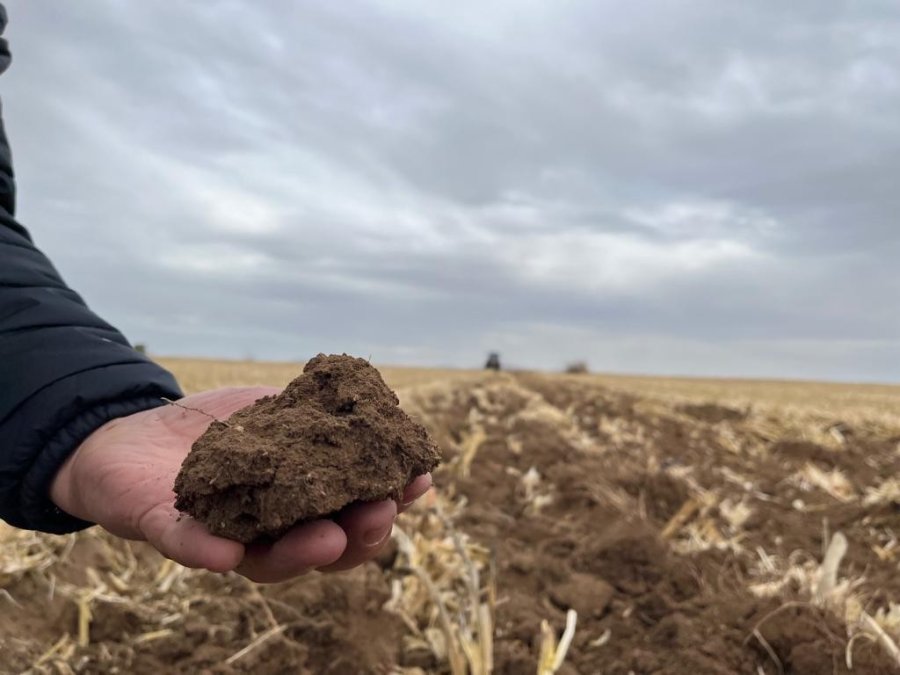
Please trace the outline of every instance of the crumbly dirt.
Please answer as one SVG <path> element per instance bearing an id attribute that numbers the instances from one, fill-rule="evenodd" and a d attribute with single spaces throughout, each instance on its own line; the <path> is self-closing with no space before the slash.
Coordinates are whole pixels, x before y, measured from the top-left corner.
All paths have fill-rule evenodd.
<path id="1" fill-rule="evenodd" d="M 264 398 L 235 414 L 226 422 L 214 422 L 203 436 L 196 441 L 175 482 L 176 507 L 207 525 L 214 534 L 247 543 L 261 536 L 277 537 L 295 524 L 332 514 L 354 502 L 400 498 L 404 487 L 415 477 L 430 471 L 439 463 L 439 452 L 425 430 L 399 408 L 397 396 L 387 387 L 377 370 L 362 358 L 319 355 L 307 363 L 303 372 L 280 395 Z"/>
<path id="2" fill-rule="evenodd" d="M 437 438 L 453 439 L 445 449 L 451 458 L 478 426 L 485 437 L 467 478 L 451 477 L 453 460 L 435 474 L 438 485 L 448 485 L 467 502 L 458 527 L 490 547 L 497 565 L 496 673 L 534 673 L 542 619 L 561 631 L 567 608 L 578 611 L 578 628 L 565 666 L 573 673 L 688 675 L 699 673 L 893 673 L 897 668 L 872 639 L 858 639 L 851 647 L 853 671 L 847 670 L 848 626 L 834 611 L 815 605 L 797 584 L 787 583 L 770 595 L 753 588 L 782 578 L 793 564 L 821 562 L 824 532 L 842 530 L 851 542 L 839 576 L 852 580 L 869 610 L 900 600 L 891 529 L 900 527 L 900 508 L 890 502 L 865 507 L 858 498 L 844 502 L 791 477 L 814 459 L 824 471 L 842 465 L 860 496 L 866 487 L 900 472 L 896 440 L 873 433 L 857 434 L 839 449 L 827 449 L 797 438 L 805 430 L 717 405 L 675 405 L 644 401 L 587 383 L 525 374 L 487 383 L 475 395 L 461 390 L 450 402 L 445 394 L 421 402 Z M 535 490 L 550 502 L 536 510 L 523 491 L 523 475 L 533 469 L 541 478 Z M 749 512 L 743 523 L 733 517 L 732 505 L 745 504 Z M 760 551 L 767 556 L 774 570 L 762 565 Z M 877 555 L 877 545 L 891 550 Z"/>
<path id="3" fill-rule="evenodd" d="M 836 420 L 810 418 L 797 421 L 749 411 L 738 415 L 631 396 L 600 387 L 589 380 L 532 375 L 495 374 L 473 383 L 421 387 L 401 393 L 405 408 L 437 439 L 446 462 L 433 473 L 441 499 L 463 505 L 454 515 L 457 530 L 490 552 L 496 579 L 494 674 L 536 673 L 543 620 L 559 635 L 571 608 L 579 613 L 575 636 L 560 675 L 838 674 L 898 672 L 888 653 L 870 637 L 849 640 L 857 626 L 844 620 L 840 607 L 815 603 L 799 572 L 817 567 L 830 534 L 841 530 L 850 544 L 837 576 L 871 614 L 900 601 L 900 493 L 883 489 L 884 482 L 900 474 L 900 430 L 860 422 L 839 440 L 827 431 Z M 273 587 L 255 587 L 237 577 L 174 570 L 146 548 L 89 532 L 63 541 L 55 564 L 26 574 L 0 573 L 0 585 L 19 606 L 0 612 L 0 672 L 20 672 L 35 664 L 63 635 L 78 636 L 77 600 L 100 582 L 109 588 L 92 599 L 89 643 L 66 651 L 64 663 L 76 673 L 404 673 L 450 673 L 448 662 L 422 646 L 438 632 L 435 623 L 420 625 L 389 607 L 392 591 L 411 573 L 390 547 L 376 561 L 348 574 L 307 576 Z M 432 537 L 427 529 L 414 530 L 425 507 L 418 507 L 399 521 L 409 536 Z M 65 672 L 53 658 L 44 656 L 43 672 Z M 286 627 L 278 636 L 259 642 L 274 625 Z M 124 579 L 128 589 L 117 595 L 114 578 Z M 471 461 L 468 472 L 459 470 L 464 455 Z"/>

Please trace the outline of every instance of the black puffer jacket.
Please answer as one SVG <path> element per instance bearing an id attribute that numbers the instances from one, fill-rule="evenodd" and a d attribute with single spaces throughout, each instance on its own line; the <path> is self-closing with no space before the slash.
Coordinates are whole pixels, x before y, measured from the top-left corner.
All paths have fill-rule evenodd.
<path id="1" fill-rule="evenodd" d="M 109 420 L 160 405 L 162 397 L 177 398 L 181 395 L 173 376 L 135 351 L 118 331 L 89 310 L 81 298 L 65 284 L 49 260 L 34 245 L 27 230 L 14 219 L 15 189 L 9 145 L 0 119 L 0 518 L 15 526 L 58 533 L 68 532 L 90 525 L 58 510 L 48 499 L 49 484 L 60 465 L 89 434 Z M 9 66 L 10 56 L 6 39 L 0 38 L 0 74 Z M 0 35 L 6 23 L 6 11 L 0 4 Z"/>

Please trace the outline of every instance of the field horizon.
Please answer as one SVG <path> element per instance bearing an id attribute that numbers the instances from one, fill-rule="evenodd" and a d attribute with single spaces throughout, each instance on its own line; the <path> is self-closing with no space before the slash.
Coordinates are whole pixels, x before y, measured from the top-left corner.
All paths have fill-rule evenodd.
<path id="1" fill-rule="evenodd" d="M 876 411 L 878 417 L 894 417 L 900 423 L 900 384 L 752 378 L 676 376 L 594 372 L 572 375 L 558 371 L 534 369 L 513 369 L 505 372 L 567 378 L 598 383 L 605 387 L 641 396 L 679 402 L 717 402 L 738 407 L 785 408 L 789 411 L 815 412 L 867 417 Z M 169 357 L 153 355 L 154 359 L 172 371 L 189 391 L 222 386 L 239 386 L 249 383 L 282 386 L 301 373 L 304 362 L 237 360 L 197 357 Z M 476 380 L 489 374 L 487 370 L 446 367 L 430 367 L 375 363 L 391 387 L 400 388 L 440 381 Z"/>
<path id="2" fill-rule="evenodd" d="M 757 377 L 727 374 L 719 375 L 701 375 L 662 373 L 644 373 L 624 371 L 590 370 L 584 376 L 626 381 L 632 380 L 671 381 L 705 384 L 738 383 L 769 385 L 826 385 L 893 390 L 900 392 L 900 382 L 881 381 L 860 379 L 790 378 Z M 226 364 L 276 366 L 296 366 L 302 368 L 304 360 L 222 358 L 193 355 L 167 355 L 150 353 L 150 358 L 161 363 L 176 363 L 195 362 L 213 364 Z M 416 365 L 388 362 L 382 362 L 372 359 L 371 363 L 380 369 L 457 373 L 483 372 L 484 368 L 455 366 L 443 364 Z M 527 373 L 567 375 L 564 368 L 537 368 L 513 366 L 502 370 L 513 373 Z"/>

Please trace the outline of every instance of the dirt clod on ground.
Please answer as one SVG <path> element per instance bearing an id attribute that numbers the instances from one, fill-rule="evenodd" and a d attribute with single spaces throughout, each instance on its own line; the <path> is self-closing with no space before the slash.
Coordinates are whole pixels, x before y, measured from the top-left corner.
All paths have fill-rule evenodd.
<path id="1" fill-rule="evenodd" d="M 213 422 L 205 434 L 196 441 L 175 482 L 176 507 L 207 525 L 214 534 L 247 543 L 261 536 L 278 537 L 294 524 L 332 514 L 353 502 L 399 498 L 405 486 L 416 476 L 432 470 L 439 464 L 440 453 L 424 429 L 401 410 L 396 395 L 387 387 L 377 370 L 362 358 L 319 355 L 307 363 L 303 372 L 280 395 L 264 398 L 236 413 L 226 422 Z"/>

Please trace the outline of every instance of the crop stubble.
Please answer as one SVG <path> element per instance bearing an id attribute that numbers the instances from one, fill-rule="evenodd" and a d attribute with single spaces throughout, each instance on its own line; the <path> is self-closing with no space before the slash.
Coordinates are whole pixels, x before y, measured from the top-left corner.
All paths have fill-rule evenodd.
<path id="1" fill-rule="evenodd" d="M 894 672 L 895 665 L 865 616 L 876 620 L 888 637 L 900 638 L 896 614 L 878 614 L 900 598 L 897 549 L 900 430 L 879 414 L 870 421 L 858 409 L 850 423 L 829 411 L 779 415 L 777 410 L 643 396 L 605 388 L 591 378 L 468 374 L 401 390 L 403 408 L 428 427 L 450 461 L 435 474 L 438 495 L 401 520 L 405 540 L 419 551 L 388 551 L 375 563 L 347 575 L 308 577 L 274 587 L 256 587 L 238 578 L 187 571 L 160 560 L 151 550 L 91 532 L 61 539 L 1 529 L 0 601 L 18 609 L 0 613 L 0 671 L 18 672 L 36 664 L 45 672 L 214 672 L 281 672 L 350 673 L 404 671 L 448 672 L 450 648 L 437 634 L 440 613 L 411 568 L 412 559 L 430 578 L 451 615 L 464 604 L 465 578 L 450 578 L 465 566 L 444 564 L 462 541 L 492 592 L 480 596 L 492 609 L 494 673 L 534 673 L 542 642 L 541 622 L 561 633 L 569 610 L 577 611 L 577 627 L 561 673 L 747 673 Z M 820 567 L 828 544 L 839 530 L 849 543 L 837 573 L 837 587 L 817 597 Z M 441 520 L 427 510 L 429 505 L 441 508 Z"/>

